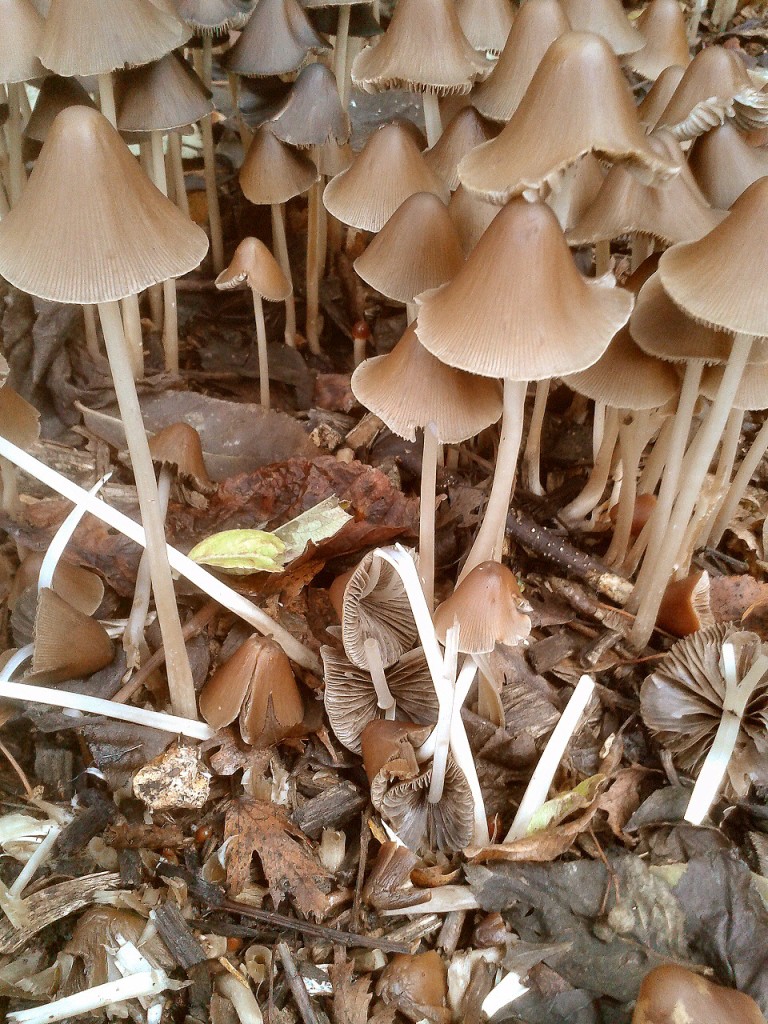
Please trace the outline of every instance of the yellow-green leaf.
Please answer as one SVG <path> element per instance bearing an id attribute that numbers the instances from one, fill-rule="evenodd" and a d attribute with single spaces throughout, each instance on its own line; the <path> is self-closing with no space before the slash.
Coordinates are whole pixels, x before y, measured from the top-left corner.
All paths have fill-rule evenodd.
<path id="1" fill-rule="evenodd" d="M 593 801 L 607 777 L 602 774 L 598 774 L 584 780 L 573 789 L 558 795 L 542 804 L 533 816 L 526 831 L 527 836 L 559 823 L 571 814 L 586 807 Z"/>
<path id="2" fill-rule="evenodd" d="M 245 575 L 260 571 L 276 573 L 284 571 L 286 543 L 274 534 L 263 531 L 248 529 L 226 531 L 212 535 L 198 544 L 189 552 L 189 556 L 193 561 L 210 566 L 228 574 Z"/>
<path id="3" fill-rule="evenodd" d="M 286 546 L 284 554 L 285 562 L 289 563 L 303 554 L 310 543 L 315 545 L 336 535 L 353 517 L 347 513 L 337 497 L 331 496 L 274 531 L 274 535 L 282 540 Z"/>

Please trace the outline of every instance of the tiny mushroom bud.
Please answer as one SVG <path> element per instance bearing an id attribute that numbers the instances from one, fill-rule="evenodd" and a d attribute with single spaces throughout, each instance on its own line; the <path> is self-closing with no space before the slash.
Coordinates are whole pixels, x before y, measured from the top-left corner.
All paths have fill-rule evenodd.
<path id="1" fill-rule="evenodd" d="M 766 1019 L 753 999 L 743 993 L 717 984 L 683 967 L 670 964 L 655 968 L 643 979 L 631 1024 L 722 1024 L 765 1024 Z"/>

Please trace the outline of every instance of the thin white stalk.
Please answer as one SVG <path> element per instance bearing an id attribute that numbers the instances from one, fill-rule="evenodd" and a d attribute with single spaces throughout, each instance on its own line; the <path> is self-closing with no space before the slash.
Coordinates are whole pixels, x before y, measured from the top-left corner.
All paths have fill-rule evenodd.
<path id="1" fill-rule="evenodd" d="M 378 642 L 375 638 L 368 638 L 364 643 L 364 650 L 367 667 L 377 696 L 377 703 L 379 708 L 386 711 L 395 707 L 395 700 L 389 688 Z"/>
<path id="2" fill-rule="evenodd" d="M 116 111 L 113 81 L 111 73 L 104 73 L 97 76 L 100 108 L 102 113 L 116 129 L 117 126 Z"/>
<path id="3" fill-rule="evenodd" d="M 63 552 L 87 510 L 82 504 L 76 504 L 58 528 L 48 547 L 40 568 L 37 588 L 39 593 L 44 589 L 52 589 L 55 572 Z M 87 493 L 92 496 L 96 495 L 102 487 L 111 477 L 111 472 L 103 476 Z"/>
<path id="4" fill-rule="evenodd" d="M 256 290 L 252 288 L 252 294 L 256 327 L 259 374 L 260 403 L 264 409 L 270 409 L 270 389 L 267 340 L 262 298 Z"/>
<path id="5" fill-rule="evenodd" d="M 272 230 L 274 255 L 286 277 L 291 283 L 293 281 L 286 235 L 284 204 L 271 204 L 271 210 Z M 295 297 L 293 290 L 285 301 L 285 342 L 288 347 L 296 349 L 296 318 Z"/>
<path id="6" fill-rule="evenodd" d="M 189 204 L 184 173 L 182 150 L 182 137 L 180 131 L 171 131 L 168 135 L 168 149 L 170 161 L 171 174 L 174 186 L 174 200 L 177 206 L 185 215 L 189 217 Z"/>
<path id="7" fill-rule="evenodd" d="M 308 220 L 306 278 L 306 319 L 305 332 L 308 345 L 312 353 L 320 354 L 321 350 L 319 342 L 319 283 L 324 261 L 322 243 L 322 194 L 323 186 L 322 179 L 311 186 L 308 198 Z"/>
<path id="8" fill-rule="evenodd" d="M 5 682 L 10 680 L 20 666 L 33 657 L 34 651 L 34 643 L 31 643 L 15 651 L 0 670 L 0 682 Z"/>
<path id="9" fill-rule="evenodd" d="M 700 20 L 706 8 L 707 0 L 693 0 L 693 4 L 689 18 L 687 28 L 688 45 L 694 45 L 697 41 Z"/>
<path id="10" fill-rule="evenodd" d="M 626 554 L 631 535 L 632 522 L 634 517 L 637 492 L 637 478 L 640 459 L 649 437 L 650 411 L 645 410 L 634 413 L 630 423 L 620 424 L 619 441 L 623 470 L 622 482 L 612 540 L 606 553 L 605 559 L 606 565 L 614 565 L 622 561 Z"/>
<path id="11" fill-rule="evenodd" d="M 484 1000 L 481 1008 L 487 1019 L 491 1019 L 499 1011 L 527 993 L 529 989 L 522 984 L 520 976 L 516 973 L 510 971 L 488 994 Z"/>
<path id="12" fill-rule="evenodd" d="M 633 233 L 631 237 L 630 271 L 634 273 L 640 266 L 654 251 L 654 240 L 652 236 L 637 233 Z"/>
<path id="13" fill-rule="evenodd" d="M 172 568 L 209 597 L 252 626 L 259 632 L 272 638 L 278 642 L 290 659 L 318 675 L 322 674 L 322 664 L 312 652 L 253 603 L 173 547 L 166 544 L 168 559 Z M 0 456 L 7 460 L 74 503 L 83 503 L 89 512 L 142 547 L 146 546 L 145 531 L 139 524 L 106 503 L 88 495 L 85 490 L 0 435 Z M 441 660 L 436 638 L 437 658 Z"/>
<path id="14" fill-rule="evenodd" d="M 674 415 L 665 416 L 659 435 L 646 459 L 643 469 L 638 479 L 638 493 L 643 494 L 653 493 L 658 485 L 667 460 L 674 423 Z"/>
<path id="15" fill-rule="evenodd" d="M 237 130 L 240 137 L 243 154 L 247 153 L 249 147 L 252 140 L 252 135 L 242 115 L 239 104 L 240 94 L 240 79 L 238 75 L 233 73 L 228 73 L 227 77 L 230 92 Z"/>
<path id="16" fill-rule="evenodd" d="M 724 32 L 734 17 L 738 8 L 738 0 L 716 0 L 712 13 L 712 24 L 715 29 L 720 32 Z"/>
<path id="17" fill-rule="evenodd" d="M 487 817 L 473 753 L 470 746 L 461 714 L 462 709 L 476 674 L 477 666 L 472 658 L 468 658 L 461 669 L 456 684 L 453 702 L 453 710 L 450 733 L 450 749 L 455 761 L 464 773 L 472 795 L 474 819 L 473 834 L 473 845 L 477 847 L 486 845 L 490 842 Z"/>
<path id="18" fill-rule="evenodd" d="M 722 539 L 723 534 L 730 524 L 749 483 L 761 462 L 768 447 L 768 419 L 766 419 L 741 463 L 734 477 L 724 501 L 713 525 L 708 544 L 713 547 L 717 547 Z"/>
<path id="19" fill-rule="evenodd" d="M 163 970 L 152 970 L 136 974 L 84 990 L 78 993 L 35 1008 L 9 1013 L 7 1018 L 8 1024 L 54 1024 L 59 1021 L 72 1020 L 101 1008 L 108 1007 L 131 999 L 144 997 L 163 992 L 171 986 L 170 980 Z"/>
<path id="20" fill-rule="evenodd" d="M 101 355 L 98 343 L 98 336 L 96 322 L 96 313 L 94 305 L 82 305 L 84 321 L 84 328 L 87 352 L 95 359 Z"/>
<path id="21" fill-rule="evenodd" d="M 592 433 L 592 451 L 593 463 L 596 461 L 603 441 L 605 426 L 605 420 L 607 408 L 604 402 L 594 402 Z"/>
<path id="22" fill-rule="evenodd" d="M 131 295 L 120 301 L 124 335 L 129 352 L 129 359 L 134 380 L 139 380 L 144 377 L 143 333 L 138 295 Z"/>
<path id="23" fill-rule="evenodd" d="M 506 836 L 504 842 L 512 842 L 524 836 L 536 811 L 546 802 L 550 786 L 564 754 L 565 750 L 583 715 L 594 691 L 595 683 L 588 675 L 582 675 L 547 744 L 527 787 L 510 830 Z"/>
<path id="24" fill-rule="evenodd" d="M 39 869 L 48 859 L 63 828 L 56 824 L 52 824 L 47 834 L 39 844 L 30 857 L 8 891 L 10 896 L 17 899 L 21 899 L 24 890 Z"/>
<path id="25" fill-rule="evenodd" d="M 523 459 L 528 490 L 532 493 L 541 496 L 545 493 L 540 480 L 540 459 L 542 432 L 551 380 L 536 381 L 534 405 Z"/>
<path id="26" fill-rule="evenodd" d="M 26 183 L 26 170 L 24 165 L 22 149 L 22 121 L 20 96 L 23 88 L 23 83 L 8 83 L 7 88 L 9 113 L 6 127 L 8 144 L 9 160 L 10 194 L 9 199 L 12 208 L 20 198 Z"/>
<path id="27" fill-rule="evenodd" d="M 226 972 L 216 978 L 216 986 L 219 992 L 231 1002 L 241 1024 L 262 1024 L 263 1017 L 257 1001 L 246 978 L 240 980 L 230 973 Z"/>
<path id="28" fill-rule="evenodd" d="M 165 281 L 162 286 L 163 330 L 163 342 L 165 369 L 172 374 L 179 375 L 179 346 L 176 283 L 174 278 Z M 168 189 L 163 148 L 163 134 L 159 131 L 152 131 L 151 136 L 151 157 L 152 179 L 157 189 L 167 196 Z"/>
<path id="29" fill-rule="evenodd" d="M 457 623 L 446 631 L 445 650 L 443 665 L 441 693 L 438 694 L 439 706 L 437 723 L 435 729 L 435 746 L 432 763 L 432 773 L 428 798 L 430 803 L 435 804 L 439 802 L 443 794 L 449 747 L 450 731 L 453 714 L 460 628 Z"/>
<path id="30" fill-rule="evenodd" d="M 439 98 L 436 93 L 426 91 L 422 93 L 424 115 L 427 138 L 427 144 L 428 148 L 432 148 L 439 140 L 442 134 L 442 124 L 439 106 Z"/>
<path id="31" fill-rule="evenodd" d="M 212 114 L 207 114 L 199 123 L 203 147 L 203 156 L 209 227 L 211 238 L 211 249 L 214 274 L 218 275 L 225 268 L 222 224 L 217 186 L 215 152 L 212 125 Z M 195 67 L 205 86 L 210 89 L 212 76 L 212 40 L 210 35 L 203 35 L 203 52 L 195 54 Z"/>
<path id="32" fill-rule="evenodd" d="M 431 613 L 434 607 L 435 541 L 436 488 L 437 453 L 440 445 L 435 424 L 431 422 L 424 428 L 421 473 L 419 536 L 419 572 L 421 577 L 426 603 Z"/>
<path id="33" fill-rule="evenodd" d="M 591 472 L 583 489 L 561 512 L 560 517 L 564 522 L 571 524 L 578 522 L 593 511 L 602 498 L 610 473 L 619 431 L 619 418 L 617 409 L 609 408 L 606 413 L 604 433 L 601 446 Z"/>
<path id="34" fill-rule="evenodd" d="M 349 103 L 349 88 L 350 84 L 347 74 L 347 58 L 351 5 L 344 5 L 338 8 L 338 20 L 334 48 L 334 72 L 342 108 L 346 111 Z"/>

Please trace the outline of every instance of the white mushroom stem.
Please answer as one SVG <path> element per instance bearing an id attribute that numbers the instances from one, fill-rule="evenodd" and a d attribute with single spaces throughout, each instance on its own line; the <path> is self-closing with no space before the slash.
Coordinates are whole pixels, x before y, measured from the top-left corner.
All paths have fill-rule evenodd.
<path id="1" fill-rule="evenodd" d="M 322 175 L 320 180 L 311 186 L 308 197 L 308 224 L 306 278 L 306 323 L 305 327 L 306 339 L 311 352 L 319 355 L 321 351 L 319 341 L 320 324 L 319 303 L 319 284 L 324 262 L 324 251 L 322 221 L 324 207 L 322 203 L 323 180 Z"/>
<path id="2" fill-rule="evenodd" d="M 113 81 L 111 73 L 104 73 L 97 76 L 100 108 L 102 113 L 116 129 L 117 126 L 116 111 Z"/>
<path id="3" fill-rule="evenodd" d="M 601 447 L 604 435 L 605 425 L 605 420 L 607 408 L 604 402 L 594 402 L 592 430 L 592 449 L 593 463 L 595 462 Z"/>
<path id="4" fill-rule="evenodd" d="M 638 493 L 643 494 L 653 493 L 658 485 L 667 460 L 674 422 L 674 415 L 667 415 L 664 419 L 659 435 L 647 457 L 643 468 L 638 479 Z"/>
<path id="5" fill-rule="evenodd" d="M 18 492 L 18 484 L 15 469 L 6 459 L 0 459 L 0 479 L 2 483 L 2 510 L 14 515 L 19 511 L 20 507 Z"/>
<path id="6" fill-rule="evenodd" d="M 461 714 L 461 710 L 466 700 L 476 674 L 477 666 L 473 659 L 469 658 L 462 667 L 456 683 L 450 732 L 450 749 L 455 761 L 464 774 L 470 789 L 473 800 L 474 824 L 472 841 L 474 846 L 486 846 L 489 842 L 488 825 L 483 796 L 478 777 L 474 756 L 469 743 Z"/>
<path id="7" fill-rule="evenodd" d="M 36 873 L 49 858 L 63 828 L 56 824 L 51 824 L 47 834 L 36 848 L 11 886 L 8 891 L 10 896 L 16 899 L 20 899 L 26 886 L 30 883 Z"/>
<path id="8" fill-rule="evenodd" d="M 49 545 L 41 565 L 38 577 L 37 589 L 39 594 L 45 589 L 53 589 L 54 576 L 63 552 L 88 509 L 79 501 L 60 525 Z M 106 482 L 111 478 L 111 472 L 99 479 L 87 493 L 91 496 L 95 496 Z"/>
<path id="9" fill-rule="evenodd" d="M 536 381 L 534 405 L 523 457 L 524 470 L 528 489 L 531 493 L 541 496 L 545 493 L 540 480 L 540 457 L 542 432 L 551 380 Z"/>
<path id="10" fill-rule="evenodd" d="M 262 1024 L 263 1017 L 255 997 L 245 977 L 240 980 L 232 974 L 227 972 L 218 976 L 216 980 L 216 989 L 230 1001 L 241 1024 Z"/>
<path id="11" fill-rule="evenodd" d="M 613 536 L 605 557 L 606 564 L 612 566 L 622 561 L 626 554 L 630 537 L 636 502 L 638 469 L 641 456 L 651 434 L 655 428 L 650 426 L 650 413 L 646 409 L 630 416 L 629 422 L 624 422 L 620 424 L 619 441 L 623 469 L 622 482 Z"/>
<path id="12" fill-rule="evenodd" d="M 347 56 L 350 21 L 351 5 L 346 4 L 338 8 L 338 18 L 334 48 L 334 72 L 342 108 L 346 111 L 349 100 L 349 80 L 347 74 Z"/>
<path id="13" fill-rule="evenodd" d="M 99 348 L 95 308 L 92 304 L 82 306 L 84 321 L 84 330 L 87 350 L 93 359 L 101 355 Z"/>
<path id="14" fill-rule="evenodd" d="M 755 688 L 768 670 L 768 657 L 760 654 L 740 683 L 736 673 L 736 660 L 733 644 L 725 642 L 722 648 L 722 665 L 726 686 L 722 717 L 712 745 L 699 774 L 685 814 L 685 820 L 695 825 L 700 825 L 719 792 L 738 738 L 744 713 Z"/>
<path id="15" fill-rule="evenodd" d="M 609 272 L 611 268 L 611 263 L 610 240 L 597 241 L 594 248 L 595 264 L 595 278 L 601 277 Z"/>
<path id="16" fill-rule="evenodd" d="M 618 409 L 609 408 L 606 413 L 603 440 L 595 462 L 585 485 L 580 494 L 561 510 L 561 520 L 570 524 L 578 522 L 594 510 L 601 499 L 610 475 L 619 429 Z"/>
<path id="17" fill-rule="evenodd" d="M 212 124 L 212 114 L 207 114 L 199 123 L 203 147 L 204 169 L 213 269 L 216 276 L 225 268 L 222 226 L 216 176 L 215 153 Z M 212 37 L 206 34 L 203 38 L 203 51 L 195 53 L 194 61 L 196 70 L 206 88 L 210 89 L 212 76 Z"/>
<path id="18" fill-rule="evenodd" d="M 424 428 L 421 470 L 419 537 L 419 570 L 426 602 L 431 613 L 434 607 L 435 541 L 436 489 L 436 476 L 439 441 L 436 425 L 431 422 Z"/>
<path id="19" fill-rule="evenodd" d="M 554 730 L 549 739 L 527 787 L 510 830 L 506 836 L 504 842 L 512 842 L 525 836 L 534 814 L 546 802 L 551 784 L 568 744 L 581 720 L 594 691 L 595 683 L 588 675 L 582 675 Z"/>
<path id="20" fill-rule="evenodd" d="M 633 233 L 631 237 L 631 243 L 630 270 L 633 274 L 642 264 L 654 251 L 654 240 L 652 236 L 638 233 Z"/>
<path id="21" fill-rule="evenodd" d="M 274 255 L 289 282 L 293 281 L 290 264 L 286 233 L 284 204 L 271 204 L 271 210 L 273 245 Z M 295 298 L 293 290 L 285 301 L 285 342 L 288 347 L 296 349 L 296 319 Z"/>
<path id="22" fill-rule="evenodd" d="M 768 419 L 766 419 L 741 463 L 731 484 L 721 507 L 713 524 L 708 543 L 713 547 L 717 547 L 722 539 L 723 534 L 732 521 L 739 503 L 763 458 L 768 447 Z"/>
<path id="23" fill-rule="evenodd" d="M 123 978 L 84 990 L 78 993 L 32 1009 L 18 1011 L 9 1013 L 6 1019 L 9 1024 L 54 1024 L 59 1021 L 73 1020 L 85 1014 L 129 1000 L 154 995 L 170 988 L 172 984 L 165 971 L 154 969 L 130 975 Z"/>
<path id="24" fill-rule="evenodd" d="M 387 712 L 395 709 L 395 700 L 389 688 L 378 642 L 375 638 L 367 638 L 364 643 L 364 650 L 367 667 L 377 696 L 377 703 L 379 708 Z M 386 715 L 387 718 L 394 718 L 394 715 Z"/>
<path id="25" fill-rule="evenodd" d="M 270 387 L 266 327 L 265 323 L 262 298 L 256 289 L 251 288 L 256 326 L 259 375 L 260 403 L 264 409 L 270 409 Z"/>
<path id="26" fill-rule="evenodd" d="M 442 134 L 442 124 L 439 106 L 439 97 L 435 92 L 425 91 L 422 94 L 424 115 L 427 139 L 427 147 L 432 148 L 439 140 Z"/>
<path id="27" fill-rule="evenodd" d="M 434 752 L 432 762 L 432 772 L 428 797 L 429 803 L 436 804 L 442 799 L 449 748 L 450 730 L 452 721 L 458 660 L 458 651 L 460 631 L 460 625 L 456 624 L 446 631 L 444 659 L 441 682 L 438 698 L 439 707 L 437 723 L 434 730 Z"/>
<path id="28" fill-rule="evenodd" d="M 738 6 L 738 0 L 716 0 L 712 13 L 712 25 L 715 30 L 721 32 L 725 31 L 728 25 L 735 16 Z"/>
<path id="29" fill-rule="evenodd" d="M 322 665 L 317 656 L 253 603 L 173 547 L 165 545 L 171 568 L 194 586 L 264 635 L 272 637 L 283 649 L 290 659 L 317 675 L 322 675 Z M 89 512 L 142 547 L 146 546 L 145 530 L 137 523 L 116 509 L 90 495 L 82 488 L 6 439 L 0 436 L 0 456 L 74 503 L 83 503 Z M 439 664 L 442 657 L 433 632 L 433 640 Z M 416 584 L 420 594 L 421 590 L 417 578 Z M 434 650 L 431 655 L 434 664 Z"/>
<path id="30" fill-rule="evenodd" d="M 516 973 L 510 971 L 488 994 L 482 1004 L 481 1008 L 487 1019 L 490 1019 L 501 1010 L 527 993 L 529 989 L 523 985 L 520 976 Z"/>
<path id="31" fill-rule="evenodd" d="M 122 315 L 124 336 L 128 349 L 128 355 L 134 380 L 142 379 L 144 372 L 143 335 L 138 295 L 132 295 L 120 300 L 120 306 Z"/>
<path id="32" fill-rule="evenodd" d="M 180 131 L 170 131 L 167 137 L 171 172 L 174 189 L 174 199 L 177 206 L 185 215 L 189 217 L 189 204 L 184 173 L 182 149 L 182 136 Z"/>
<path id="33" fill-rule="evenodd" d="M 510 502 L 514 486 L 518 456 L 521 443 L 527 382 L 505 380 L 501 437 L 497 454 L 495 472 L 490 495 L 482 524 L 458 580 L 462 581 L 473 568 L 485 561 L 499 560 Z"/>
<path id="34" fill-rule="evenodd" d="M 645 647 L 653 631 L 660 602 L 673 571 L 685 528 L 689 521 L 705 479 L 712 458 L 724 430 L 744 370 L 748 361 L 753 342 L 753 336 L 737 334 L 717 393 L 707 416 L 691 446 L 690 461 L 686 458 L 686 470 L 681 479 L 681 487 L 659 552 L 653 563 L 646 594 L 640 603 L 631 635 L 631 641 L 637 650 Z"/>
<path id="35" fill-rule="evenodd" d="M 172 278 L 163 282 L 163 342 L 165 370 L 178 376 L 179 370 L 179 346 L 176 283 Z M 167 197 L 168 189 L 163 148 L 163 137 L 161 131 L 151 131 L 151 156 L 152 178 L 155 187 Z"/>
<path id="36" fill-rule="evenodd" d="M 15 205 L 20 198 L 26 183 L 26 172 L 23 159 L 22 148 L 22 127 L 21 92 L 24 88 L 23 83 L 8 83 L 7 90 L 9 112 L 6 128 L 6 133 L 9 157 L 9 177 L 10 193 L 9 197 L 11 208 Z"/>

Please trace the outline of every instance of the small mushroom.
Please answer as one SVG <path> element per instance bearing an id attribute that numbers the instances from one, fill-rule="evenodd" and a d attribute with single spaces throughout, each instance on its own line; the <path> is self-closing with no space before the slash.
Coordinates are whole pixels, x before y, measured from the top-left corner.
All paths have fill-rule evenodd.
<path id="1" fill-rule="evenodd" d="M 701 629 L 716 624 L 710 605 L 710 586 L 708 573 L 703 570 L 689 574 L 686 578 L 672 581 L 667 587 L 663 596 L 657 617 L 657 626 L 677 637 L 684 637 Z"/>
<path id="2" fill-rule="evenodd" d="M 110 664 L 114 656 L 114 647 L 104 627 L 98 622 L 70 604 L 49 588 L 42 588 L 39 593 L 35 621 L 31 672 L 25 679 L 42 683 L 58 682 L 88 676 Z"/>
<path id="3" fill-rule="evenodd" d="M 376 984 L 376 992 L 386 1003 L 395 1007 L 408 1019 L 415 1023 L 425 1019 L 432 1022 L 449 1022 L 452 1018 L 451 1012 L 445 1005 L 448 993 L 446 965 L 437 951 L 432 950 L 419 954 L 395 954 L 382 972 Z"/>
<path id="4" fill-rule="evenodd" d="M 755 1001 L 745 994 L 715 983 L 685 968 L 670 964 L 655 968 L 642 980 L 631 1024 L 722 1024 L 765 1024 L 766 1020 Z"/>
<path id="5" fill-rule="evenodd" d="M 418 860 L 414 853 L 403 846 L 393 842 L 384 842 L 381 847 L 371 869 L 362 891 L 364 901 L 379 912 L 392 909 L 399 909 L 425 902 L 430 898 L 421 890 L 409 885 L 410 875 Z"/>

